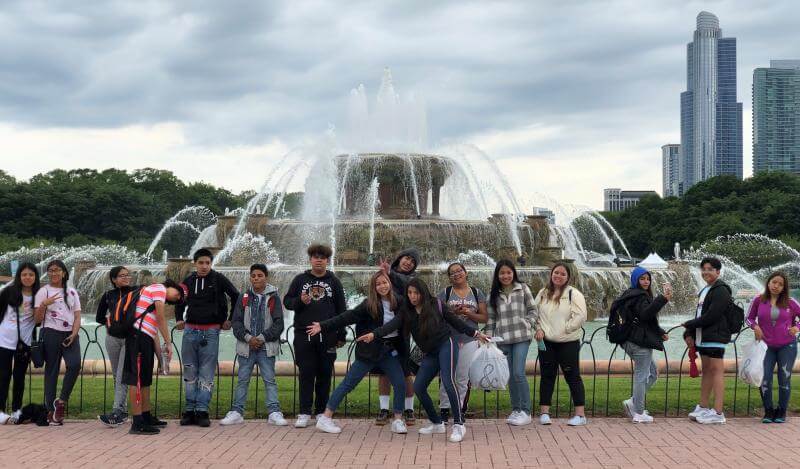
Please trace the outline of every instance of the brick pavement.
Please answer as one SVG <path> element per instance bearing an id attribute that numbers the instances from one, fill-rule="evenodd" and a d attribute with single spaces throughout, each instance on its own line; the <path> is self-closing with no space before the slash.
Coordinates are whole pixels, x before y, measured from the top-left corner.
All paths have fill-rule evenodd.
<path id="1" fill-rule="evenodd" d="M 313 428 L 299 429 L 268 426 L 262 421 L 249 421 L 241 426 L 221 427 L 215 421 L 210 428 L 180 428 L 175 420 L 157 437 L 127 435 L 128 426 L 109 430 L 95 421 L 69 421 L 62 427 L 0 426 L 0 467 L 42 467 L 121 468 L 132 467 L 207 468 L 228 467 L 259 468 L 292 466 L 307 469 L 318 467 L 391 469 L 396 467 L 439 468 L 576 467 L 677 467 L 685 465 L 727 468 L 763 466 L 776 467 L 800 467 L 800 418 L 794 418 L 784 425 L 763 425 L 755 418 L 730 419 L 725 426 L 701 426 L 682 418 L 658 419 L 651 425 L 635 425 L 618 418 L 594 418 L 584 428 L 570 428 L 561 419 L 548 427 L 533 425 L 515 429 L 498 420 L 469 421 L 467 437 L 461 444 L 448 443 L 445 435 L 419 436 L 414 425 L 407 435 L 393 435 L 387 426 L 379 427 L 364 419 L 340 419 L 344 431 L 338 435 L 321 434 Z"/>

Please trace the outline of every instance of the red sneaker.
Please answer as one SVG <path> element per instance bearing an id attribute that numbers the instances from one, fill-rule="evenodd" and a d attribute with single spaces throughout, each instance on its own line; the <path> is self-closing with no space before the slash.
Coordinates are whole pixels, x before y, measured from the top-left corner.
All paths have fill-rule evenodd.
<path id="1" fill-rule="evenodd" d="M 54 404 L 55 412 L 54 410 L 53 420 L 58 423 L 62 425 L 65 415 L 65 410 L 66 402 L 60 399 L 55 399 Z"/>

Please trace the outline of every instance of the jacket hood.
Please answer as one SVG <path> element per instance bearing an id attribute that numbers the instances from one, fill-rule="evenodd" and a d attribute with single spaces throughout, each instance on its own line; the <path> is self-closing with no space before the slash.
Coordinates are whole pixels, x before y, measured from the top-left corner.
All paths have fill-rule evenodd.
<path id="1" fill-rule="evenodd" d="M 400 251 L 395 259 L 391 265 L 391 269 L 399 273 L 398 269 L 399 263 L 401 258 L 405 256 L 410 256 L 414 261 L 414 266 L 410 272 L 401 272 L 407 275 L 413 274 L 416 270 L 420 263 L 420 256 L 418 250 L 414 248 L 411 248 Z"/>
<path id="2" fill-rule="evenodd" d="M 648 270 L 642 267 L 636 266 L 631 273 L 631 285 L 630 285 L 632 289 L 641 289 L 639 286 L 639 279 L 645 274 L 649 274 L 652 282 L 652 276 Z"/>

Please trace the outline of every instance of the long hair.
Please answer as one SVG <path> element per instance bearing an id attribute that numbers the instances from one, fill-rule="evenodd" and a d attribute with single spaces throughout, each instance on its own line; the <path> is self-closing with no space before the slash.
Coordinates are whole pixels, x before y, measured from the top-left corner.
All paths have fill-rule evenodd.
<path id="1" fill-rule="evenodd" d="M 502 285 L 499 279 L 499 272 L 502 267 L 507 267 L 511 269 L 513 274 L 513 283 L 520 283 L 517 272 L 513 263 L 513 262 L 507 259 L 501 259 L 496 264 L 492 280 L 492 283 L 490 295 L 490 304 L 493 309 L 496 310 L 499 296 L 502 289 Z"/>
<path id="2" fill-rule="evenodd" d="M 69 272 L 66 266 L 63 261 L 56 259 L 49 262 L 46 267 L 46 270 L 49 270 L 54 265 L 58 267 L 63 271 L 62 278 L 63 297 L 63 301 L 69 306 L 68 299 L 68 288 L 67 286 L 69 278 Z"/>
<path id="3" fill-rule="evenodd" d="M 380 297 L 376 290 L 377 280 L 382 277 L 386 278 L 387 282 L 389 282 L 389 292 L 388 294 L 391 311 L 396 311 L 397 305 L 397 300 L 393 292 L 390 278 L 381 269 L 371 276 L 368 289 L 367 306 L 370 313 L 375 321 L 380 323 L 380 319 L 382 314 L 382 302 Z"/>
<path id="4" fill-rule="evenodd" d="M 32 286 L 32 295 L 34 298 L 40 286 L 40 275 L 37 266 L 30 262 L 25 262 L 20 264 L 16 272 L 13 282 L 8 287 L 8 305 L 16 308 L 22 305 L 23 301 L 23 287 L 21 279 L 22 273 L 25 270 L 31 270 L 35 276 L 34 284 Z"/>
<path id="5" fill-rule="evenodd" d="M 571 271 L 569 267 L 566 263 L 562 262 L 556 262 L 552 267 L 549 274 L 548 281 L 546 288 L 546 294 L 547 301 L 560 301 L 560 296 L 563 292 L 563 290 L 559 290 L 554 284 L 552 280 L 553 273 L 555 269 L 559 267 L 563 267 L 567 273 L 567 281 L 563 288 L 566 288 L 570 283 L 572 279 Z M 556 298 L 556 291 L 558 293 L 559 298 Z"/>
<path id="6" fill-rule="evenodd" d="M 780 277 L 783 279 L 784 285 L 783 291 L 779 295 L 775 305 L 780 308 L 784 308 L 788 306 L 789 302 L 789 298 L 790 284 L 787 275 L 783 272 L 779 271 L 775 271 L 766 279 L 764 291 L 761 296 L 761 301 L 765 303 L 769 303 L 771 299 L 771 293 L 769 289 L 769 283 L 773 278 Z"/>
<path id="7" fill-rule="evenodd" d="M 437 300 L 432 297 L 430 290 L 426 283 L 420 279 L 416 277 L 409 281 L 406 287 L 405 295 L 405 299 L 408 310 L 406 314 L 417 314 L 415 307 L 411 302 L 408 296 L 408 289 L 413 287 L 420 293 L 420 305 L 421 311 L 419 315 L 419 323 L 420 341 L 424 341 L 434 333 L 440 323 L 440 319 L 441 315 L 438 310 Z M 408 328 L 410 321 L 405 321 L 406 327 Z M 407 328 L 406 335 L 410 332 Z"/>

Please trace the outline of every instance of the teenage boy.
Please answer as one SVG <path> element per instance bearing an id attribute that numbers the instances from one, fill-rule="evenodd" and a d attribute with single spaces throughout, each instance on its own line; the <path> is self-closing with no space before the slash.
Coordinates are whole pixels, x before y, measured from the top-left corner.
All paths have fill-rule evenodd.
<path id="1" fill-rule="evenodd" d="M 134 329 L 126 339 L 122 381 L 129 389 L 129 400 L 133 417 L 130 434 L 152 435 L 160 432 L 159 428 L 165 427 L 168 423 L 160 420 L 150 413 L 150 387 L 152 383 L 155 354 L 162 348 L 156 343 L 160 332 L 169 361 L 172 357 L 173 351 L 169 330 L 164 312 L 164 304 L 180 304 L 187 295 L 183 285 L 179 285 L 170 279 L 161 284 L 153 284 L 142 289 L 136 304 Z"/>
<path id="2" fill-rule="evenodd" d="M 409 281 L 416 276 L 416 269 L 419 264 L 419 252 L 413 248 L 400 251 L 394 261 L 390 264 L 384 260 L 381 264 L 381 268 L 390 278 L 396 297 L 404 299 L 406 287 Z M 413 378 L 409 363 L 410 342 L 406 337 L 396 349 L 401 352 L 401 363 L 405 374 L 406 384 L 404 419 L 407 425 L 414 425 L 415 421 L 414 408 L 414 399 Z M 372 372 L 380 375 L 378 385 L 380 410 L 375 424 L 384 425 L 388 423 L 391 415 L 389 411 L 390 395 L 391 386 L 389 380 L 382 370 L 376 369 Z"/>
<path id="3" fill-rule="evenodd" d="M 278 389 L 275 377 L 275 361 L 280 352 L 280 336 L 284 329 L 282 303 L 276 287 L 268 283 L 268 270 L 265 264 L 253 264 L 250 268 L 250 287 L 235 304 L 233 313 L 232 326 L 233 333 L 237 340 L 236 349 L 237 358 L 239 363 L 238 380 L 232 407 L 220 424 L 225 425 L 239 424 L 244 422 L 244 411 L 253 367 L 257 364 L 265 387 L 265 403 L 268 413 L 268 423 L 280 426 L 286 426 L 287 422 L 282 414 L 278 400 Z"/>
<path id="4" fill-rule="evenodd" d="M 336 348 L 345 345 L 346 335 L 344 328 L 338 329 L 335 334 L 319 334 L 312 337 L 306 333 L 307 327 L 316 322 L 322 322 L 346 311 L 346 302 L 342 285 L 338 278 L 327 269 L 332 252 L 330 247 L 319 244 L 309 246 L 307 251 L 312 268 L 296 276 L 293 280 L 284 298 L 284 306 L 288 309 L 294 311 L 294 340 L 295 358 L 299 371 L 299 413 L 294 426 L 298 428 L 307 427 L 311 418 L 312 404 L 314 408 L 314 415 L 322 414 L 325 410 L 329 396 L 334 363 L 336 358 Z"/>
<path id="5" fill-rule="evenodd" d="M 689 415 L 690 419 L 703 424 L 724 424 L 726 420 L 723 413 L 724 391 L 724 368 L 723 359 L 726 345 L 730 342 L 731 335 L 726 320 L 726 312 L 732 301 L 731 288 L 719 278 L 722 265 L 717 258 L 703 258 L 700 265 L 701 274 L 706 286 L 700 291 L 694 319 L 683 324 L 686 330 L 683 336 L 688 347 L 695 347 L 701 358 L 702 369 L 700 402 Z M 714 394 L 714 406 L 710 408 L 709 401 L 712 390 Z"/>
<path id="6" fill-rule="evenodd" d="M 210 424 L 208 409 L 213 390 L 215 373 L 218 361 L 220 329 L 227 330 L 231 328 L 231 318 L 228 314 L 228 297 L 233 305 L 239 297 L 239 292 L 226 277 L 211 268 L 214 255 L 207 249 L 203 248 L 196 251 L 193 256 L 195 271 L 182 282 L 188 289 L 187 301 L 175 308 L 176 328 L 184 331 L 182 341 L 183 378 L 185 385 L 185 393 L 186 407 L 180 422 L 181 425 L 197 425 L 207 428 Z"/>

